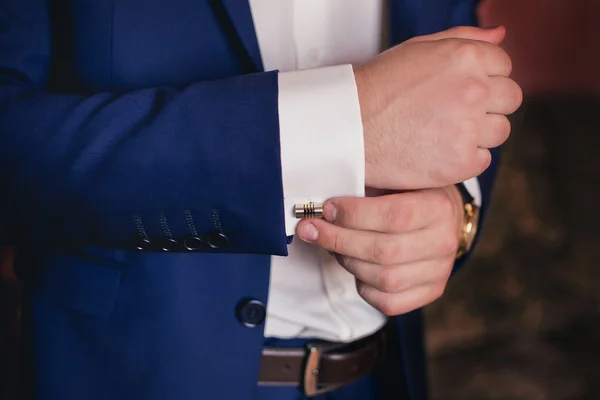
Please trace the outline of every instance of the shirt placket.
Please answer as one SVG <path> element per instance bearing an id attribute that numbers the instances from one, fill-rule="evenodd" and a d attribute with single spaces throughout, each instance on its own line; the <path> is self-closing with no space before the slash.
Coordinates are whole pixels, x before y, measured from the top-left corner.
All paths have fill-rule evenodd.
<path id="1" fill-rule="evenodd" d="M 297 69 L 305 69 L 316 68 L 322 66 L 322 55 L 327 42 L 327 22 L 329 13 L 329 9 L 323 0 L 293 0 L 294 13 L 293 11 L 296 63 Z"/>

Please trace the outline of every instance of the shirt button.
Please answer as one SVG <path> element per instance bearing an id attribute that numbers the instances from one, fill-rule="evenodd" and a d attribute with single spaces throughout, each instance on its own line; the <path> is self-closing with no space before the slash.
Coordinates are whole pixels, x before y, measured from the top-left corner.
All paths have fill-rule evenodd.
<path id="1" fill-rule="evenodd" d="M 252 328 L 256 327 L 264 322 L 266 315 L 266 309 L 263 303 L 257 300 L 250 300 L 246 299 L 239 302 L 236 308 L 236 315 L 238 319 L 241 323 L 247 327 Z"/>

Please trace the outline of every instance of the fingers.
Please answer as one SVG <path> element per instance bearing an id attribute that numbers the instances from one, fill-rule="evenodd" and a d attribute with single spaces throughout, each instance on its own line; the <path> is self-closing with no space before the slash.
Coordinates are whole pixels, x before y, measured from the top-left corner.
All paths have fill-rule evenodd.
<path id="1" fill-rule="evenodd" d="M 452 45 L 456 46 L 455 51 L 457 59 L 472 65 L 473 59 L 476 62 L 481 63 L 486 73 L 490 76 L 502 76 L 509 77 L 512 71 L 512 63 L 510 57 L 506 51 L 499 46 L 505 36 L 506 32 L 503 26 L 490 29 L 484 29 L 473 27 L 458 27 L 430 35 L 413 38 L 408 42 L 438 41 L 441 40 L 451 40 Z"/>
<path id="2" fill-rule="evenodd" d="M 473 51 L 479 51 L 482 64 L 484 69 L 489 76 L 496 76 L 509 77 L 512 72 L 512 60 L 506 51 L 498 45 L 482 42 L 476 42 L 476 44 L 481 49 Z"/>
<path id="3" fill-rule="evenodd" d="M 482 41 L 497 44 L 501 43 L 504 39 L 506 34 L 506 29 L 502 26 L 486 29 L 476 27 L 464 26 L 456 27 L 440 32 L 428 35 L 416 37 L 408 40 L 412 42 L 425 41 L 431 41 L 447 39 L 464 39 L 469 40 Z"/>
<path id="4" fill-rule="evenodd" d="M 507 52 L 498 45 L 480 41 L 464 40 L 454 41 L 452 43 L 455 59 L 467 68 L 471 68 L 475 65 L 480 65 L 487 76 L 501 76 L 508 77 L 512 72 L 512 62 L 510 57 Z"/>
<path id="5" fill-rule="evenodd" d="M 479 176 L 488 169 L 492 162 L 492 154 L 488 148 L 478 148 L 476 154 L 477 160 L 477 164 L 480 170 L 472 176 Z"/>
<path id="6" fill-rule="evenodd" d="M 329 221 L 342 227 L 350 229 L 391 233 L 398 233 L 407 232 L 427 227 L 442 218 L 452 215 L 454 206 L 450 198 L 444 190 L 429 190 L 387 195 L 378 197 L 362 198 L 349 197 L 332 199 L 325 204 L 324 209 L 325 218 Z"/>
<path id="7" fill-rule="evenodd" d="M 508 78 L 496 76 L 489 78 L 489 85 L 491 89 L 491 93 L 488 102 L 487 109 L 487 113 L 508 115 L 513 113 L 520 107 L 523 100 L 523 95 L 522 90 L 516 82 Z"/>
<path id="8" fill-rule="evenodd" d="M 348 229 L 331 224 L 324 220 L 312 219 L 300 222 L 297 229 L 298 235 L 302 240 L 315 244 L 329 251 L 370 263 L 381 265 L 394 265 L 433 258 L 450 253 L 455 254 L 458 244 L 458 236 L 452 220 L 448 224 L 401 234 L 385 234 L 381 233 Z"/>
<path id="9" fill-rule="evenodd" d="M 448 281 L 453 265 L 454 253 L 441 258 L 432 259 L 411 263 L 392 266 L 383 266 L 369 263 L 359 260 L 341 256 L 337 256 L 338 263 L 356 277 L 360 281 L 384 293 L 398 293 L 422 285 Z"/>
<path id="10" fill-rule="evenodd" d="M 391 294 L 382 292 L 364 283 L 357 281 L 357 289 L 362 298 L 381 312 L 389 316 L 394 316 L 410 312 L 431 303 L 441 297 L 445 289 L 445 282 L 437 282 L 433 284 L 422 285 L 403 292 Z"/>
<path id="11" fill-rule="evenodd" d="M 509 137 L 511 130 L 511 124 L 508 118 L 504 115 L 492 114 L 484 115 L 484 125 L 482 130 L 482 134 L 478 138 L 478 145 L 480 148 L 489 149 L 497 147 L 503 144 Z"/>

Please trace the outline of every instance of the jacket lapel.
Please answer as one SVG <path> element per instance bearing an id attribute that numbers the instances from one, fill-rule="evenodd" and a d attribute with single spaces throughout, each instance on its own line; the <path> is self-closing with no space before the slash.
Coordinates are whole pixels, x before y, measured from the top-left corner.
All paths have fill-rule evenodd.
<path id="1" fill-rule="evenodd" d="M 244 52 L 239 56 L 251 59 L 255 71 L 264 71 L 260 51 L 250 8 L 249 0 L 213 0 L 218 19 L 228 19 L 222 22 L 227 31 L 229 26 L 233 32 L 227 32 L 230 37 L 235 48 L 236 52 Z M 239 49 L 237 48 L 239 43 Z"/>

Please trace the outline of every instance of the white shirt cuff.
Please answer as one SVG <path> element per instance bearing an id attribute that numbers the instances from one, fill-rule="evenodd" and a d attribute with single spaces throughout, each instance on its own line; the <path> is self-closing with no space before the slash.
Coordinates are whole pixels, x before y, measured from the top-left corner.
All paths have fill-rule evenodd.
<path id="1" fill-rule="evenodd" d="M 322 202 L 332 197 L 349 196 L 361 197 L 365 195 L 365 171 L 363 129 L 357 89 L 352 65 L 279 73 L 279 113 L 282 173 L 285 214 L 286 235 L 293 235 L 299 220 L 294 217 L 294 207 L 295 203 Z"/>
<path id="2" fill-rule="evenodd" d="M 464 182 L 465 187 L 469 193 L 474 199 L 475 204 L 479 207 L 481 207 L 482 201 L 482 196 L 481 189 L 479 183 L 478 178 L 472 178 Z"/>

